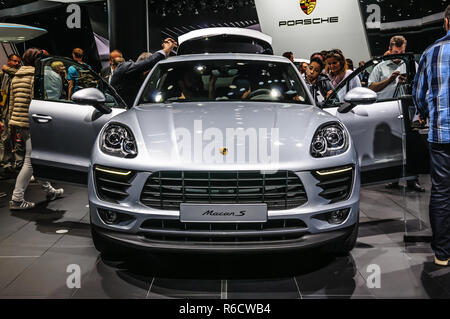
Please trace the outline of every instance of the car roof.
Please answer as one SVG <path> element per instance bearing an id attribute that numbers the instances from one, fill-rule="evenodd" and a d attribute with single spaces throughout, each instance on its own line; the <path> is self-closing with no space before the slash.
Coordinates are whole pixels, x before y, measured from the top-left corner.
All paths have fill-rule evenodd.
<path id="1" fill-rule="evenodd" d="M 190 55 L 174 56 L 160 62 L 161 63 L 183 62 L 188 61 L 194 61 L 201 60 L 199 61 L 210 60 L 245 60 L 262 61 L 275 62 L 290 63 L 290 61 L 284 57 L 271 55 L 255 54 L 229 53 L 205 53 L 203 54 L 194 54 Z"/>
<path id="2" fill-rule="evenodd" d="M 294 58 L 294 62 L 297 63 L 301 63 L 305 62 L 309 64 L 310 62 L 310 60 L 308 59 L 298 58 Z"/>

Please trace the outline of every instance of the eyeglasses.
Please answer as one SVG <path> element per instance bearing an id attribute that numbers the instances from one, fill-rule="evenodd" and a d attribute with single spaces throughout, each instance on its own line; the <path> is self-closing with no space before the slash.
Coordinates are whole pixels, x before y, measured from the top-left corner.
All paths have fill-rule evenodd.
<path id="1" fill-rule="evenodd" d="M 325 58 L 325 59 L 332 58 L 336 58 L 340 60 L 343 60 L 344 58 L 342 51 L 338 49 L 334 49 L 329 51 L 328 52 Z"/>

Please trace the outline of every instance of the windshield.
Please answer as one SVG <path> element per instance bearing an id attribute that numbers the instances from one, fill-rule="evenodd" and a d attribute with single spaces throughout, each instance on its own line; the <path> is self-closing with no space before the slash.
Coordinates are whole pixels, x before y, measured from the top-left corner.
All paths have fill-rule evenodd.
<path id="1" fill-rule="evenodd" d="M 235 60 L 206 60 L 204 61 L 187 61 L 161 64 L 155 69 L 146 85 L 144 92 L 140 99 L 140 103 L 157 103 L 215 101 L 254 101 L 283 102 L 303 104 L 310 104 L 308 96 L 295 69 L 291 63 L 261 61 Z"/>

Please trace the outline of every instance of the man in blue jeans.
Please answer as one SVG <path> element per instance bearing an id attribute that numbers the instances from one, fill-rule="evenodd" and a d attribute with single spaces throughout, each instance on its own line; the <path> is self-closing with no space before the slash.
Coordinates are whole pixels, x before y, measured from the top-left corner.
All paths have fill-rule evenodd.
<path id="1" fill-rule="evenodd" d="M 435 255 L 435 264 L 448 267 L 450 258 L 450 31 L 450 4 L 445 11 L 444 22 L 446 36 L 438 40 L 423 53 L 413 87 L 413 98 L 422 123 L 429 118 L 430 127 L 428 139 L 430 146 L 432 188 L 429 209 L 430 219 L 433 235 L 431 244 Z"/>

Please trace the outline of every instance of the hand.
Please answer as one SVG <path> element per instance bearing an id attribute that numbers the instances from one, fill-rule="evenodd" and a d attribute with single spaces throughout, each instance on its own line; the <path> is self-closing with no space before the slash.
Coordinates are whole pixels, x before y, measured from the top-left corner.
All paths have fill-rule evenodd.
<path id="1" fill-rule="evenodd" d="M 6 65 L 2 65 L 2 71 L 6 71 L 8 68 L 8 66 Z"/>
<path id="2" fill-rule="evenodd" d="M 248 90 L 244 92 L 241 98 L 241 100 L 243 100 L 247 99 L 248 95 L 251 93 L 251 89 L 248 89 Z M 294 99 L 295 101 L 295 98 Z"/>
<path id="3" fill-rule="evenodd" d="M 407 79 L 406 75 L 400 74 L 398 77 L 398 82 L 402 84 L 406 83 L 406 79 Z"/>
<path id="4" fill-rule="evenodd" d="M 420 116 L 418 116 L 418 119 L 421 126 L 425 126 L 427 122 L 427 119 L 425 119 Z"/>
<path id="5" fill-rule="evenodd" d="M 388 79 L 390 84 L 391 83 L 394 82 L 400 74 L 400 71 L 396 71 L 395 72 L 394 71 Z"/>
<path id="6" fill-rule="evenodd" d="M 163 51 L 166 53 L 166 56 L 169 56 L 170 52 L 178 45 L 176 41 L 174 39 L 170 38 L 166 38 L 162 44 Z"/>

